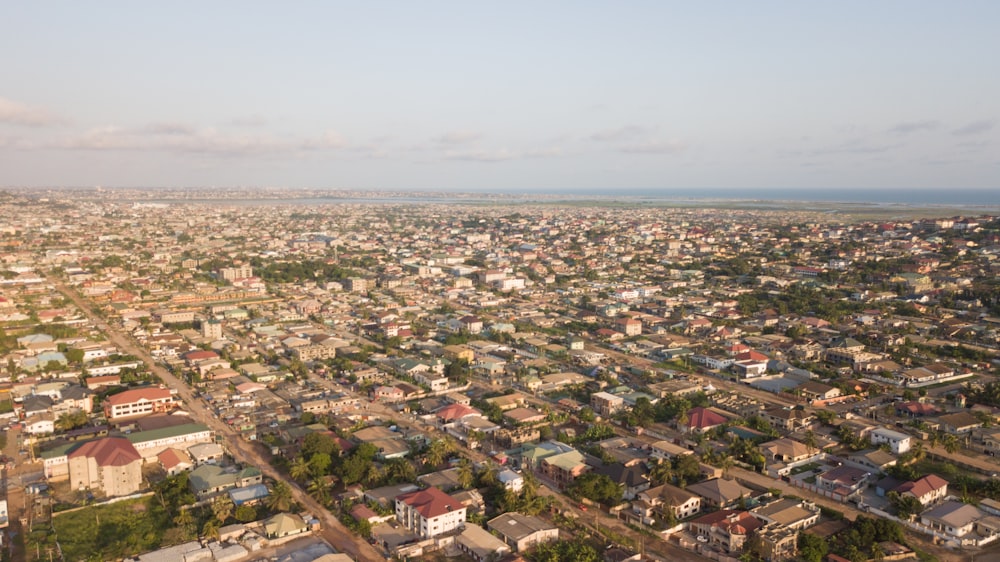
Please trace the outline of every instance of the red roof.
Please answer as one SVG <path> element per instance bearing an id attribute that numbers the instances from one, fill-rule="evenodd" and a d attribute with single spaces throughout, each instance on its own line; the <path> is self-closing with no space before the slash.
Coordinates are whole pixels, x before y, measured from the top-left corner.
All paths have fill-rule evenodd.
<path id="1" fill-rule="evenodd" d="M 107 397 L 106 403 L 112 405 L 118 405 L 138 402 L 143 400 L 150 401 L 162 401 L 171 399 L 171 394 L 169 389 L 154 387 L 144 388 L 129 390 Z"/>
<path id="2" fill-rule="evenodd" d="M 707 429 L 720 425 L 728 421 L 725 417 L 711 410 L 701 407 L 694 407 L 689 412 L 688 428 Z"/>
<path id="3" fill-rule="evenodd" d="M 452 404 L 443 408 L 434 413 L 436 416 L 443 421 L 447 421 L 456 420 L 468 415 L 481 413 L 479 411 L 473 408 L 459 404 Z"/>
<path id="4" fill-rule="evenodd" d="M 183 358 L 188 361 L 201 361 L 201 360 L 218 358 L 219 354 L 213 351 L 203 350 L 196 350 L 183 354 Z"/>
<path id="5" fill-rule="evenodd" d="M 423 517 L 428 519 L 440 516 L 464 508 L 462 504 L 437 488 L 431 487 L 424 490 L 421 490 L 397 496 L 396 500 L 401 502 L 409 506 L 415 510 Z"/>
<path id="6" fill-rule="evenodd" d="M 158 454 L 158 459 L 165 469 L 171 469 L 183 463 L 190 465 L 191 461 L 184 452 L 173 448 L 169 448 Z"/>
<path id="7" fill-rule="evenodd" d="M 947 487 L 948 482 L 942 478 L 934 474 L 930 474 L 912 482 L 906 482 L 895 488 L 895 491 L 900 494 L 908 492 L 918 499 L 934 491 Z"/>
<path id="8" fill-rule="evenodd" d="M 109 466 L 124 466 L 136 461 L 141 461 L 141 456 L 127 439 L 119 437 L 109 437 L 85 443 L 75 450 L 68 454 L 68 458 L 77 458 L 81 457 L 94 458 L 98 466 L 104 467 Z"/>

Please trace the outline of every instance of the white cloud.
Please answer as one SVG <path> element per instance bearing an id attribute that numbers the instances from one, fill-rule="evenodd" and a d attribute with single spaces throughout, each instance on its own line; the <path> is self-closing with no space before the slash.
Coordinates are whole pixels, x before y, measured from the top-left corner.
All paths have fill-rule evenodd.
<path id="1" fill-rule="evenodd" d="M 631 144 L 623 146 L 619 151 L 630 154 L 672 154 L 680 152 L 688 148 L 685 144 L 675 140 L 667 141 L 649 140 L 644 142 Z"/>
<path id="2" fill-rule="evenodd" d="M 941 123 L 935 120 L 920 120 L 922 121 L 901 122 L 888 129 L 888 132 L 894 134 L 909 134 L 919 132 L 931 131 L 940 128 Z"/>
<path id="3" fill-rule="evenodd" d="M 61 120 L 47 110 L 40 108 L 27 105 L 5 98 L 0 97 L 0 123 L 5 123 L 15 125 L 38 127 L 60 124 Z"/>
<path id="4" fill-rule="evenodd" d="M 992 130 L 995 126 L 996 122 L 993 120 L 978 120 L 969 123 L 952 131 L 952 135 L 964 136 L 976 135 L 986 133 Z"/>
<path id="5" fill-rule="evenodd" d="M 603 142 L 612 142 L 632 140 L 650 132 L 650 129 L 635 125 L 628 125 L 614 129 L 607 129 L 595 132 L 590 137 L 591 140 Z"/>
<path id="6" fill-rule="evenodd" d="M 455 151 L 446 151 L 443 157 L 447 160 L 473 161 L 480 162 L 497 162 L 511 160 L 519 157 L 518 155 L 506 149 L 498 150 L 477 150 Z"/>
<path id="7" fill-rule="evenodd" d="M 437 143 L 451 145 L 459 145 L 473 143 L 483 138 L 483 134 L 475 131 L 450 131 L 434 139 Z"/>

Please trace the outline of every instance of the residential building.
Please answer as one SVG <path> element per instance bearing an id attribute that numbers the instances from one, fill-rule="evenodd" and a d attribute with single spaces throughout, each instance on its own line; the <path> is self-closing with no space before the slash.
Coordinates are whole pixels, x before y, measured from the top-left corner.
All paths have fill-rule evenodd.
<path id="1" fill-rule="evenodd" d="M 98 490 L 109 496 L 120 496 L 135 493 L 142 487 L 142 457 L 128 440 L 120 437 L 107 437 L 85 443 L 68 454 L 70 484 L 74 490 Z"/>
<path id="2" fill-rule="evenodd" d="M 507 545 L 513 548 L 515 552 L 523 552 L 537 545 L 558 540 L 559 536 L 559 528 L 537 517 L 514 512 L 507 512 L 489 521 L 487 525 L 490 530 L 497 533 Z"/>
<path id="3" fill-rule="evenodd" d="M 115 422 L 156 413 L 163 413 L 169 411 L 177 405 L 173 394 L 170 389 L 155 387 L 137 388 L 109 396 L 104 401 L 104 412 L 108 421 Z"/>
<path id="4" fill-rule="evenodd" d="M 434 537 L 460 527 L 464 524 L 466 517 L 466 507 L 448 495 L 436 488 L 431 487 L 424 490 L 415 491 L 397 496 L 395 500 L 396 514 L 397 521 L 403 526 L 423 539 Z"/>
<path id="5" fill-rule="evenodd" d="M 903 433 L 886 428 L 881 427 L 872 431 L 870 435 L 871 443 L 875 446 L 879 446 L 883 444 L 888 444 L 892 452 L 897 455 L 908 452 L 911 447 L 911 436 Z"/>
<path id="6" fill-rule="evenodd" d="M 498 559 L 511 552 L 510 547 L 502 540 L 494 536 L 480 526 L 474 524 L 464 525 L 461 533 L 454 539 L 459 548 L 477 562 L 484 562 Z"/>

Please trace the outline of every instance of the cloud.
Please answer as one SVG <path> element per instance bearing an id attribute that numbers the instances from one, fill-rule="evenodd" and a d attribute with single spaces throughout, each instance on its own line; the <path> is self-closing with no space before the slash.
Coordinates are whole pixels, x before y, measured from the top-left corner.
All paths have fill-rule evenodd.
<path id="1" fill-rule="evenodd" d="M 229 123 L 230 125 L 238 127 L 258 127 L 266 125 L 267 121 L 264 117 L 255 114 L 254 115 L 239 117 L 232 119 Z"/>
<path id="2" fill-rule="evenodd" d="M 511 160 L 518 158 L 518 155 L 506 149 L 502 149 L 493 151 L 485 150 L 447 151 L 443 154 L 446 160 L 453 160 L 483 162 L 497 162 Z"/>
<path id="3" fill-rule="evenodd" d="M 225 133 L 212 128 L 199 129 L 179 123 L 155 123 L 135 128 L 126 128 L 111 126 L 95 128 L 83 133 L 58 139 L 31 148 L 45 148 L 65 150 L 104 151 L 150 151 L 180 154 L 207 154 L 224 157 L 261 156 L 302 153 L 342 149 L 348 146 L 347 141 L 336 132 L 329 131 L 318 137 L 301 139 L 275 137 L 270 135 Z"/>
<path id="4" fill-rule="evenodd" d="M 935 120 L 923 120 L 921 121 L 901 122 L 890 128 L 887 132 L 901 135 L 934 130 L 940 128 L 941 123 Z"/>
<path id="5" fill-rule="evenodd" d="M 644 142 L 626 145 L 621 148 L 620 152 L 631 154 L 674 154 L 684 150 L 688 147 L 683 143 L 673 140 L 669 141 L 649 140 Z"/>
<path id="6" fill-rule="evenodd" d="M 833 146 L 806 151 L 803 153 L 811 156 L 845 154 L 853 154 L 858 155 L 883 153 L 901 147 L 902 143 L 890 144 L 869 144 L 860 139 L 856 139 Z"/>
<path id="7" fill-rule="evenodd" d="M 995 120 L 977 120 L 969 123 L 952 131 L 952 134 L 958 136 L 966 136 L 982 134 L 990 131 L 994 128 L 996 123 Z"/>
<path id="8" fill-rule="evenodd" d="M 143 131 L 154 135 L 183 135 L 188 136 L 196 134 L 196 130 L 192 127 L 182 123 L 162 122 L 149 124 L 142 128 Z"/>
<path id="9" fill-rule="evenodd" d="M 589 138 L 594 141 L 603 142 L 614 142 L 632 140 L 640 136 L 652 131 L 644 127 L 633 125 L 627 125 L 622 127 L 614 129 L 607 129 L 595 132 Z"/>
<path id="10" fill-rule="evenodd" d="M 437 143 L 451 145 L 459 145 L 473 143 L 483 138 L 482 133 L 471 131 L 450 131 L 434 139 Z"/>
<path id="11" fill-rule="evenodd" d="M 50 112 L 44 109 L 27 105 L 5 98 L 0 97 L 0 123 L 34 127 L 40 127 L 58 124 L 62 121 Z"/>

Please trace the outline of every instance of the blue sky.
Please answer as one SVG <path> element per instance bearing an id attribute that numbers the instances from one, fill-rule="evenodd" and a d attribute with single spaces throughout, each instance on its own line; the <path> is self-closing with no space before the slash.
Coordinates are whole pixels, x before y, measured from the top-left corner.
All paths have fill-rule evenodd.
<path id="1" fill-rule="evenodd" d="M 560 2 L 17 2 L 6 5 L 0 27 L 0 185 L 145 186 L 272 186 L 423 190 L 588 190 L 604 188 L 998 188 L 1000 173 L 1000 78 L 995 57 L 1000 53 L 1000 2 L 847 1 L 843 2 L 585 2 Z"/>

